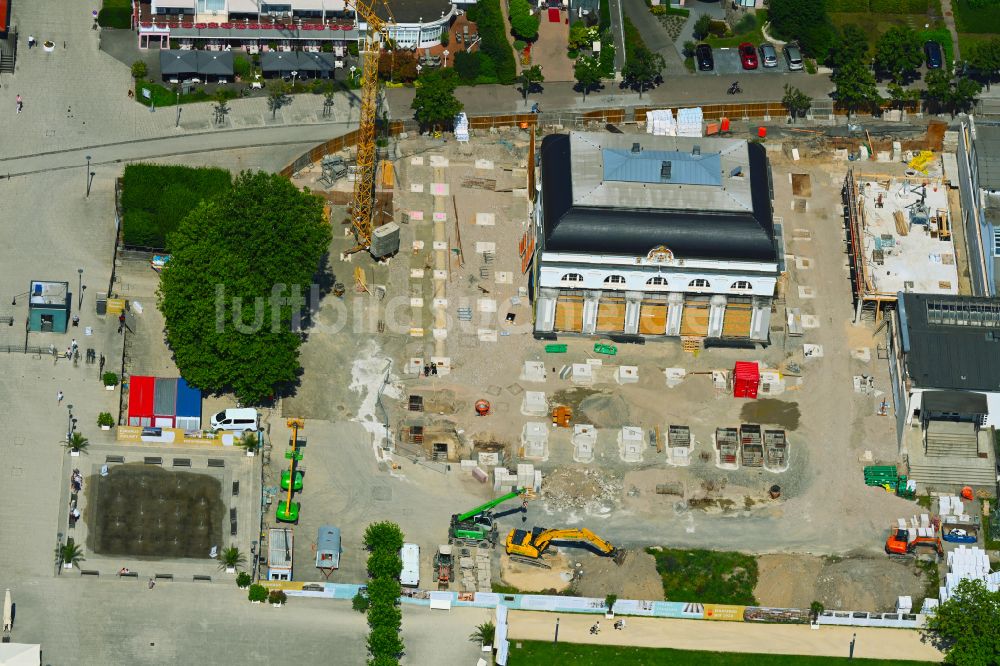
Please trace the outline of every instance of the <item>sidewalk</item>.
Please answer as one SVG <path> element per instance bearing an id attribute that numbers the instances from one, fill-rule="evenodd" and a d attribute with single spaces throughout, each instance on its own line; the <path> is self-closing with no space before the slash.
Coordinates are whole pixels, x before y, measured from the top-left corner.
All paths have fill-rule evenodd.
<path id="1" fill-rule="evenodd" d="M 828 656 L 847 657 L 852 636 L 856 635 L 855 654 L 856 658 L 904 659 L 940 662 L 943 654 L 921 641 L 917 631 L 873 628 L 825 626 L 813 631 L 808 625 L 753 624 L 733 622 L 627 617 L 624 631 L 613 630 L 611 621 L 592 615 L 560 614 L 559 619 L 559 640 L 573 643 L 734 652 Z M 509 611 L 509 640 L 553 640 L 557 615 L 553 613 L 522 611 Z M 589 629 L 600 618 L 603 629 L 596 636 L 589 633 Z"/>

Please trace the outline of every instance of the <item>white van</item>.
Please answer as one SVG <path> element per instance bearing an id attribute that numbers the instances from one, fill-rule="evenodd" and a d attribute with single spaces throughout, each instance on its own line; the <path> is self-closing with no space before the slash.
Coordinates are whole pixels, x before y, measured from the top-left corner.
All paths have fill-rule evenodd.
<path id="1" fill-rule="evenodd" d="M 418 545 L 410 543 L 405 543 L 400 552 L 402 563 L 402 570 L 400 576 L 400 581 L 402 586 L 411 587 L 419 587 L 419 570 L 420 566 L 419 549 Z"/>
<path id="2" fill-rule="evenodd" d="M 231 408 L 215 414 L 211 418 L 211 424 L 212 430 L 217 431 L 221 430 L 241 432 L 248 431 L 256 431 L 259 427 L 259 416 L 257 410 L 250 408 Z"/>

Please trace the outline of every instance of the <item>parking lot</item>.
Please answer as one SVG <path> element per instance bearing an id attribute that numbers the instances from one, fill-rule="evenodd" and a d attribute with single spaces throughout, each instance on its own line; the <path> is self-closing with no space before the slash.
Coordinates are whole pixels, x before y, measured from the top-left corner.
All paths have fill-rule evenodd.
<path id="1" fill-rule="evenodd" d="M 713 47 L 714 67 L 713 71 L 697 71 L 698 75 L 707 76 L 716 75 L 716 76 L 778 74 L 805 74 L 804 70 L 790 72 L 787 63 L 781 50 L 777 48 L 777 67 L 764 67 L 760 64 L 756 70 L 744 70 L 740 62 L 739 51 L 737 47 L 719 48 Z M 758 51 L 758 59 L 760 59 Z"/>

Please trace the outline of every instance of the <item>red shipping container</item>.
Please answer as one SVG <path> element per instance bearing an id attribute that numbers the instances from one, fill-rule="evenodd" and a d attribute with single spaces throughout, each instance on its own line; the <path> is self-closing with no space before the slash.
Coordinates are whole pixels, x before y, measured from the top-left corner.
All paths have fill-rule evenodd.
<path id="1" fill-rule="evenodd" d="M 756 362 L 736 362 L 734 370 L 733 395 L 737 398 L 747 398 L 754 399 L 757 397 L 760 378 L 759 367 Z"/>
<path id="2" fill-rule="evenodd" d="M 148 376 L 130 376 L 129 383 L 128 425 L 139 426 L 147 426 L 152 425 L 155 378 Z"/>

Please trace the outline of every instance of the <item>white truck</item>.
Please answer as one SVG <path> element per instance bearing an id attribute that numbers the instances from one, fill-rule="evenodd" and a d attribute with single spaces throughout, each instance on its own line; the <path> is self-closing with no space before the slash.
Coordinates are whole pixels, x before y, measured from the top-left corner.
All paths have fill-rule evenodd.
<path id="1" fill-rule="evenodd" d="M 419 572 L 420 566 L 419 545 L 405 542 L 400 552 L 402 563 L 402 570 L 400 576 L 401 585 L 407 587 L 419 587 Z"/>

